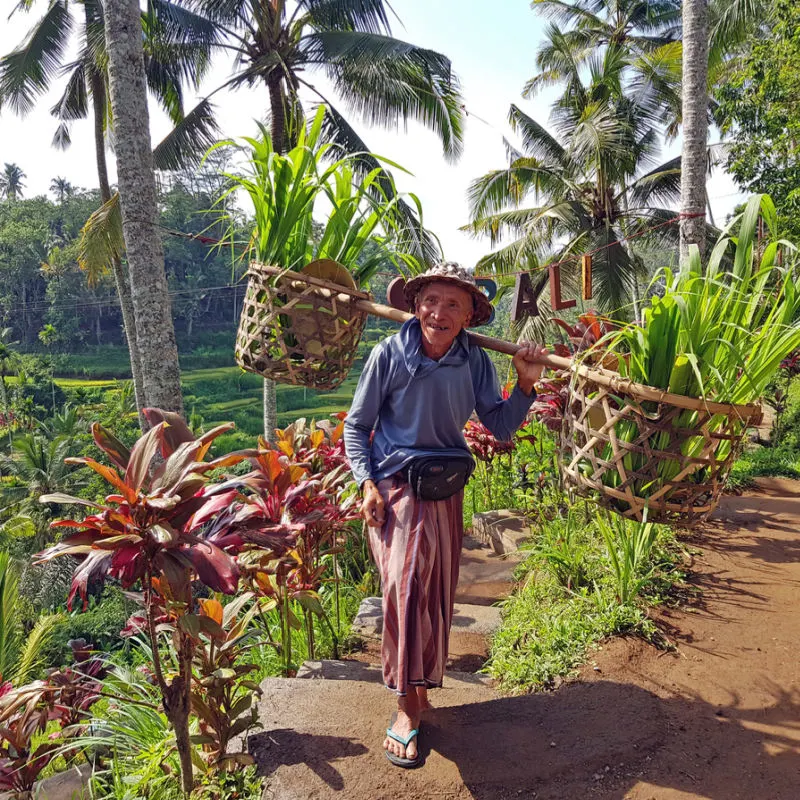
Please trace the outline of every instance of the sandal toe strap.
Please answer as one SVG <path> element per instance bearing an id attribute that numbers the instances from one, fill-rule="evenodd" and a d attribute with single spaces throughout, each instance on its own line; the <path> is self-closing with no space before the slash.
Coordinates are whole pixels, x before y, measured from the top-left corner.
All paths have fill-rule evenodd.
<path id="1" fill-rule="evenodd" d="M 390 728 L 387 728 L 387 734 L 390 738 L 404 746 L 408 746 L 411 740 L 418 735 L 419 731 L 416 729 L 411 730 L 407 737 L 403 737 L 396 733 Z"/>

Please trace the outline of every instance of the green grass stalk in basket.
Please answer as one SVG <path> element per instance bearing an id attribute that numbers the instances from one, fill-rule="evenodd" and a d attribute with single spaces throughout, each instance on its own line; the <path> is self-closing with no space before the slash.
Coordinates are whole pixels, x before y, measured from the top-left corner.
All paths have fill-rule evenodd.
<path id="1" fill-rule="evenodd" d="M 405 249 L 408 231 L 399 206 L 410 198 L 421 218 L 419 202 L 414 195 L 399 196 L 394 190 L 389 174 L 382 166 L 366 172 L 359 170 L 359 154 L 342 156 L 337 146 L 324 141 L 324 110 L 322 106 L 308 126 L 302 124 L 296 146 L 284 154 L 274 151 L 268 130 L 261 125 L 261 138 L 244 138 L 245 146 L 238 149 L 247 157 L 245 174 L 225 174 L 231 185 L 218 204 L 225 209 L 232 194 L 245 189 L 253 208 L 253 231 L 243 257 L 268 265 L 299 271 L 308 263 L 317 259 L 331 259 L 346 266 L 359 286 L 364 285 L 376 271 L 390 261 L 403 264 L 413 273 L 423 268 Z M 229 227 L 226 242 L 234 246 L 238 223 L 234 220 Z M 402 170 L 397 164 L 371 154 L 372 158 L 391 168 Z M 217 147 L 236 146 L 235 142 L 225 141 Z"/>
<path id="2" fill-rule="evenodd" d="M 800 346 L 800 277 L 795 246 L 777 238 L 775 207 L 768 196 L 752 196 L 743 213 L 733 220 L 714 247 L 704 272 L 696 247 L 679 272 L 663 269 L 654 278 L 653 287 L 662 288 L 645 310 L 643 325 L 631 325 L 609 335 L 599 344 L 618 354 L 621 374 L 636 382 L 674 393 L 721 403 L 750 404 L 758 401 L 784 358 Z M 674 419 L 674 427 L 688 431 L 681 455 L 698 458 L 708 444 L 704 437 L 688 433 L 698 424 L 698 411 L 685 410 Z M 617 437 L 627 442 L 634 441 L 639 433 L 635 422 L 623 421 L 614 426 Z M 675 477 L 682 467 L 677 458 L 660 462 L 659 475 L 661 483 Z M 670 435 L 656 432 L 648 443 L 653 450 L 663 450 Z M 761 249 L 755 238 L 759 215 L 764 221 L 767 235 Z M 624 467 L 635 470 L 642 466 L 645 456 L 627 455 Z M 731 442 L 725 441 L 717 445 L 716 458 L 721 461 L 730 454 Z M 642 497 L 658 490 L 660 486 L 634 487 Z M 724 417 L 715 417 L 708 423 L 711 430 L 722 428 Z M 703 482 L 706 470 L 700 469 L 686 479 Z M 619 475 L 606 472 L 607 485 L 619 485 Z M 657 403 L 643 403 L 644 411 L 656 412 Z M 778 264 L 779 247 L 783 253 L 783 265 Z"/>

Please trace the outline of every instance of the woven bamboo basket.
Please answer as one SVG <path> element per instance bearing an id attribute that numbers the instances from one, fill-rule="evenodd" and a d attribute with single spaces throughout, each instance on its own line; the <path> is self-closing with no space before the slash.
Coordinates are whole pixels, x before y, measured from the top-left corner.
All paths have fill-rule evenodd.
<path id="1" fill-rule="evenodd" d="M 338 267 L 337 282 L 346 281 L 349 285 L 336 286 L 329 280 L 314 278 L 314 269 L 301 280 L 286 274 L 287 270 L 252 262 L 248 272 L 248 284 L 236 338 L 235 355 L 237 363 L 245 369 L 266 376 L 275 381 L 322 390 L 335 389 L 346 379 L 354 359 L 367 316 L 365 312 L 355 308 L 355 301 L 369 299 L 369 295 L 356 289 L 351 277 L 335 262 L 322 262 L 310 264 L 324 268 L 316 273 L 327 275 L 326 265 Z"/>
<path id="2" fill-rule="evenodd" d="M 631 382 L 608 370 L 578 366 L 573 368 L 573 378 L 561 433 L 561 467 L 565 481 L 581 493 L 597 492 L 601 503 L 631 519 L 642 521 L 646 510 L 647 520 L 692 526 L 706 519 L 716 506 L 732 465 L 740 450 L 746 429 L 759 424 L 762 415 L 760 406 L 741 406 L 717 403 L 672 394 Z"/>

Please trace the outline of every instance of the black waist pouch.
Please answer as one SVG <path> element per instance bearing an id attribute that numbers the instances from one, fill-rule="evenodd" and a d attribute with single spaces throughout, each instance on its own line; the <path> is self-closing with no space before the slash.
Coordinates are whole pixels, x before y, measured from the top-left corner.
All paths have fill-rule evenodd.
<path id="1" fill-rule="evenodd" d="M 448 456 L 424 456 L 414 459 L 407 468 L 408 481 L 417 497 L 424 500 L 441 500 L 450 497 L 463 489 L 474 469 L 475 463 L 470 455 L 450 455 Z"/>

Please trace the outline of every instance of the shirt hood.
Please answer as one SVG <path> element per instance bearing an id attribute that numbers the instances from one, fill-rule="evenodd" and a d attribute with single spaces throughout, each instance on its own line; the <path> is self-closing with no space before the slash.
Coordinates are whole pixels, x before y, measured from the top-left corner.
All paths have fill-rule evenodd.
<path id="1" fill-rule="evenodd" d="M 423 377 L 441 366 L 456 366 L 466 363 L 469 358 L 469 342 L 466 331 L 462 329 L 456 337 L 450 349 L 439 361 L 435 361 L 425 356 L 422 350 L 421 341 L 422 337 L 420 321 L 415 317 L 406 321 L 397 335 L 404 363 L 409 373 L 414 377 Z"/>

